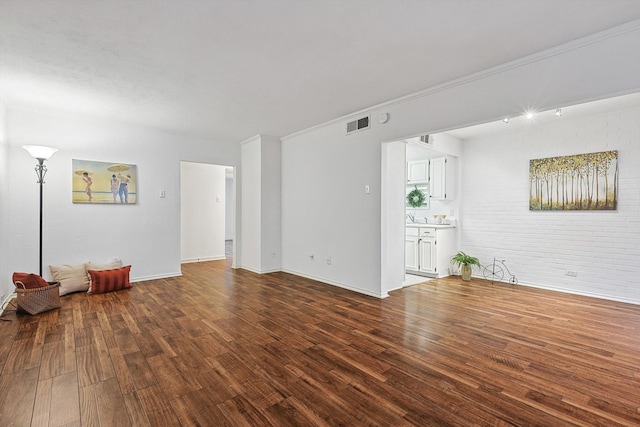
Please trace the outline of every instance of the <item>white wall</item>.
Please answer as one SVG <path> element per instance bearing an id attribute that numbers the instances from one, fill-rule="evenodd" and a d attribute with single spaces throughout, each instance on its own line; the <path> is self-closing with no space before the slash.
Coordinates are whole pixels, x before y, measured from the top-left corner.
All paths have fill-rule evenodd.
<path id="1" fill-rule="evenodd" d="M 572 120 L 566 115 L 554 122 L 544 123 L 467 141 L 463 145 L 463 200 L 461 224 L 462 238 L 462 250 L 480 258 L 482 264 L 492 263 L 493 256 L 507 260 L 507 265 L 521 283 L 580 294 L 602 297 L 640 304 L 640 184 L 640 105 L 637 109 Z M 614 211 L 529 211 L 529 161 L 533 159 L 603 151 L 618 150 L 619 164 L 618 209 Z M 577 277 L 565 276 L 566 270 L 577 271 Z"/>
<path id="2" fill-rule="evenodd" d="M 10 207 L 8 199 L 9 197 L 9 186 L 8 182 L 9 178 L 9 148 L 6 133 L 6 109 L 0 99 L 0 242 L 7 242 L 0 244 L 0 285 L 0 304 L 4 303 L 3 295 L 5 297 L 14 292 L 14 287 L 11 281 L 11 268 L 8 261 L 10 249 L 9 216 Z"/>
<path id="3" fill-rule="evenodd" d="M 233 195 L 234 183 L 233 176 L 226 176 L 225 183 L 225 240 L 233 240 L 233 234 L 235 217 L 234 214 L 235 211 L 234 206 L 234 199 Z"/>
<path id="4" fill-rule="evenodd" d="M 25 144 L 55 145 L 59 150 L 46 164 L 49 169 L 46 179 L 44 198 L 44 270 L 48 264 L 80 263 L 85 261 L 104 262 L 118 256 L 127 264 L 132 264 L 131 276 L 133 280 L 180 275 L 180 160 L 217 164 L 236 165 L 239 157 L 238 147 L 234 144 L 220 144 L 127 124 L 64 114 L 43 114 L 9 109 L 7 113 L 7 126 L 9 149 L 9 184 L 12 193 L 2 197 L 2 206 L 11 206 L 8 222 L 9 235 L 0 242 L 1 249 L 8 252 L 7 264 L 10 271 L 38 271 L 38 192 L 34 170 L 35 162 L 21 146 Z M 71 159 L 84 159 L 137 164 L 138 170 L 138 203 L 134 205 L 81 205 L 71 203 Z M 166 198 L 159 198 L 160 189 L 166 190 Z M 3 283 L 11 278 L 3 276 Z"/>
<path id="5" fill-rule="evenodd" d="M 242 165 L 242 193 L 241 197 L 243 209 L 242 220 L 242 227 L 244 234 L 241 261 L 238 266 L 258 273 L 265 273 L 281 270 L 281 260 L 282 256 L 281 239 L 281 142 L 276 138 L 259 135 L 242 143 L 241 153 Z"/>
<path id="6" fill-rule="evenodd" d="M 243 166 L 241 172 L 242 189 L 241 198 L 242 211 L 241 222 L 241 227 L 245 235 L 245 240 L 240 252 L 240 262 L 237 262 L 237 266 L 259 273 L 261 269 L 261 221 L 260 217 L 261 207 L 261 182 L 260 178 L 261 170 L 261 150 L 260 137 L 258 136 L 245 141 L 241 145 L 241 156 Z"/>
<path id="7" fill-rule="evenodd" d="M 373 131 L 360 131 L 345 138 L 345 127 L 341 124 L 321 128 L 283 141 L 282 220 L 283 270 L 374 296 L 383 296 L 380 285 L 381 263 L 381 144 Z M 370 194 L 364 193 L 365 185 L 370 185 Z M 331 264 L 326 263 L 330 256 Z"/>
<path id="8" fill-rule="evenodd" d="M 406 144 L 402 142 L 390 142 L 382 145 L 382 162 L 383 166 L 381 195 L 382 207 L 382 223 L 388 227 L 381 226 L 382 268 L 381 274 L 382 283 L 386 287 L 381 290 L 381 295 L 386 295 L 389 291 L 401 288 L 405 277 L 405 240 L 404 236 L 406 195 L 403 189 L 406 184 L 406 172 L 405 168 L 406 152 Z"/>
<path id="9" fill-rule="evenodd" d="M 190 262 L 225 259 L 225 238 L 226 200 L 225 191 L 226 183 L 224 166 L 190 162 L 181 162 L 181 201 L 180 205 L 181 219 L 181 262 Z"/>
<path id="10" fill-rule="evenodd" d="M 266 136 L 261 136 L 261 223 L 262 237 L 261 242 L 262 272 L 268 272 L 281 271 L 282 265 L 282 251 L 281 238 L 282 234 L 281 217 L 281 189 L 282 185 L 281 164 L 281 141 L 277 138 Z"/>
<path id="11" fill-rule="evenodd" d="M 395 101 L 283 138 L 282 237 L 284 270 L 371 295 L 384 296 L 386 290 L 395 285 L 381 282 L 381 229 L 389 230 L 389 224 L 382 223 L 380 185 L 382 181 L 381 142 L 398 140 L 426 133 L 432 134 L 468 125 L 497 120 L 508 115 L 521 114 L 524 108 L 543 110 L 640 90 L 640 57 L 628 53 L 640 51 L 640 29 L 637 24 L 632 30 L 625 28 L 604 33 L 428 90 L 420 94 Z M 345 136 L 345 122 L 368 114 L 374 118 L 381 112 L 388 112 L 391 118 L 385 125 L 373 120 L 371 129 Z M 364 194 L 364 184 L 371 184 L 371 194 Z M 330 266 L 325 261 L 330 255 L 333 259 Z"/>

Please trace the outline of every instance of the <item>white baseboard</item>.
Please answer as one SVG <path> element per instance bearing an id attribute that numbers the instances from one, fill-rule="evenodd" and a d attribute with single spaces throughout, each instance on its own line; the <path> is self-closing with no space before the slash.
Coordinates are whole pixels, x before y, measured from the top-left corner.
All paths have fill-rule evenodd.
<path id="1" fill-rule="evenodd" d="M 4 300 L 0 301 L 0 317 L 3 314 L 5 309 L 11 300 L 17 297 L 17 295 L 14 291 L 13 293 L 9 294 Z"/>
<path id="2" fill-rule="evenodd" d="M 365 295 L 382 299 L 387 297 L 390 295 L 386 292 L 382 293 L 377 293 L 350 285 L 343 283 L 334 281 L 319 277 L 314 276 L 291 270 L 281 270 L 284 272 L 307 278 L 313 280 L 327 284 L 345 289 Z"/>
<path id="3" fill-rule="evenodd" d="M 640 305 L 640 300 L 614 296 L 590 292 L 579 292 L 573 289 L 561 287 L 562 286 L 551 286 L 546 284 L 517 282 L 518 284 L 512 286 L 523 286 L 569 294 L 596 298 L 604 300 Z M 473 275 L 472 277 L 480 279 L 484 279 L 485 277 Z M 510 284 L 503 280 L 504 281 L 496 281 L 497 283 Z"/>
<path id="4" fill-rule="evenodd" d="M 222 260 L 226 259 L 226 258 L 226 255 L 211 257 L 199 258 L 192 258 L 181 260 L 181 264 L 192 263 L 200 262 L 213 261 Z"/>
<path id="5" fill-rule="evenodd" d="M 231 268 L 242 269 L 258 274 L 265 274 L 278 272 L 283 271 L 277 268 L 273 269 L 259 270 L 253 268 L 242 266 L 235 266 L 235 265 Z"/>
<path id="6" fill-rule="evenodd" d="M 157 275 L 147 276 L 132 278 L 130 280 L 131 283 L 146 281 L 151 280 L 161 279 L 182 276 L 182 272 L 174 272 L 176 273 L 172 273 Z"/>

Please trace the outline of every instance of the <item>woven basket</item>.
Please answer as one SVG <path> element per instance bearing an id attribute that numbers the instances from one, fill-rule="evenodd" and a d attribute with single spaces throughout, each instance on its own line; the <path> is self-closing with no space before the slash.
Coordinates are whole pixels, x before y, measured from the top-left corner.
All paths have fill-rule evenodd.
<path id="1" fill-rule="evenodd" d="M 32 315 L 59 308 L 61 307 L 59 292 L 60 282 L 49 282 L 50 286 L 29 289 L 25 289 L 24 285 L 20 282 L 16 282 L 17 304 L 18 311 L 23 311 Z"/>

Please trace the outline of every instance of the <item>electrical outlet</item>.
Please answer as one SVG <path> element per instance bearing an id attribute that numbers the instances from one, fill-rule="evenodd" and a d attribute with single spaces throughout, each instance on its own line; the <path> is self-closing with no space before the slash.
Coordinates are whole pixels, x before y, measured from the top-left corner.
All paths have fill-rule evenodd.
<path id="1" fill-rule="evenodd" d="M 566 276 L 577 277 L 578 273 L 575 271 L 567 270 L 565 273 Z"/>

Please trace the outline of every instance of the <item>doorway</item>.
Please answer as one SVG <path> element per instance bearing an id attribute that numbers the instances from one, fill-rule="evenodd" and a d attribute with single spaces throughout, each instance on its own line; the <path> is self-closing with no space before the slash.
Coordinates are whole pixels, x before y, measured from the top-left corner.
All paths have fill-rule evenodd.
<path id="1" fill-rule="evenodd" d="M 428 217 L 433 221 L 433 214 L 446 215 L 449 221 L 455 221 L 459 213 L 459 203 L 456 199 L 452 200 L 432 200 L 428 203 L 418 208 L 412 208 L 408 206 L 406 200 L 408 188 L 407 173 L 407 166 L 408 162 L 442 158 L 446 156 L 457 159 L 460 155 L 462 141 L 444 133 L 435 135 L 411 137 L 396 141 L 387 142 L 382 144 L 382 174 L 383 188 L 381 212 L 382 222 L 382 268 L 381 272 L 382 280 L 381 286 L 383 295 L 390 291 L 429 280 L 425 278 L 408 277 L 406 273 L 406 230 L 407 214 L 411 213 L 414 219 L 424 223 Z M 425 136 L 428 143 L 424 142 Z"/>
<path id="2" fill-rule="evenodd" d="M 180 209 L 181 217 L 181 263 L 221 260 L 225 259 L 229 241 L 233 242 L 234 231 L 233 220 L 234 216 L 233 191 L 229 194 L 228 188 L 233 189 L 233 168 L 225 166 L 181 161 L 181 179 L 180 183 L 181 191 Z M 231 177 L 229 183 L 227 176 Z"/>

